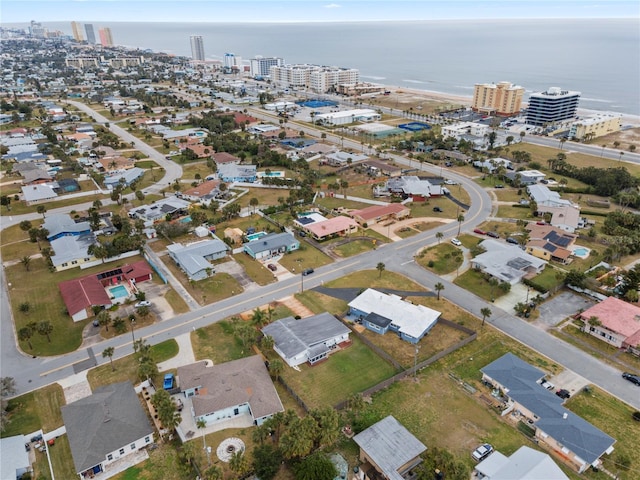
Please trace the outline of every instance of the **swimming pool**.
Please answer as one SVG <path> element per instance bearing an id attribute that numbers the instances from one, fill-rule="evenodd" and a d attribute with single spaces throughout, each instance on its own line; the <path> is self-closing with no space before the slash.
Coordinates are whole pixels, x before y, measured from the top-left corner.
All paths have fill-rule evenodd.
<path id="1" fill-rule="evenodd" d="M 573 248 L 572 253 L 576 256 L 582 258 L 586 258 L 588 257 L 590 253 L 590 249 L 589 249 L 585 247 L 578 246 L 578 247 Z"/>
<path id="2" fill-rule="evenodd" d="M 121 298 L 130 296 L 128 291 L 124 286 L 120 285 L 117 286 L 109 288 L 110 293 L 116 298 Z"/>
<path id="3" fill-rule="evenodd" d="M 187 216 L 180 219 L 179 222 L 183 223 L 187 223 L 191 222 L 191 216 Z"/>

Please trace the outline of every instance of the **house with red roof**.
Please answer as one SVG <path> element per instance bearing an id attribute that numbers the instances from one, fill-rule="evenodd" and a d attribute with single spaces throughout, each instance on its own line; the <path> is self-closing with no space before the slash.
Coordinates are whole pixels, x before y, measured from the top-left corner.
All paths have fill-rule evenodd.
<path id="1" fill-rule="evenodd" d="M 370 225 L 390 219 L 399 220 L 409 217 L 411 212 L 409 208 L 402 204 L 398 203 L 391 203 L 387 205 L 375 205 L 363 209 L 351 211 L 350 215 L 360 224 L 363 225 L 365 224 Z"/>
<path id="2" fill-rule="evenodd" d="M 301 228 L 304 230 L 316 240 L 320 241 L 338 236 L 345 236 L 357 232 L 359 226 L 357 222 L 351 218 L 344 216 L 337 216 L 320 222 L 316 222 L 305 225 Z"/>
<path id="3" fill-rule="evenodd" d="M 117 303 L 121 303 L 133 297 L 138 290 L 136 284 L 152 279 L 152 268 L 143 260 L 132 264 L 127 264 L 104 272 L 62 282 L 58 284 L 59 289 L 68 313 L 75 323 L 93 316 L 92 306 L 98 306 L 108 308 Z"/>
<path id="4" fill-rule="evenodd" d="M 212 155 L 216 165 L 231 164 L 235 164 L 237 165 L 241 163 L 241 159 L 229 153 L 225 152 L 217 152 Z"/>
<path id="5" fill-rule="evenodd" d="M 584 330 L 599 339 L 619 348 L 626 349 L 635 354 L 640 356 L 640 307 L 613 297 L 608 297 L 603 301 L 586 310 L 580 314 L 580 318 L 585 322 Z M 593 318 L 597 318 L 596 322 L 588 322 Z"/>

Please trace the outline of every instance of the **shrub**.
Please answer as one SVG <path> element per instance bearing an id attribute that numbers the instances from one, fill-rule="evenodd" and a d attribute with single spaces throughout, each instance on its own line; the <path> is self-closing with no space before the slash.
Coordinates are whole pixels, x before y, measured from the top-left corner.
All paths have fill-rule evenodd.
<path id="1" fill-rule="evenodd" d="M 636 411 L 632 414 L 632 418 L 636 421 L 640 422 L 640 411 Z"/>
<path id="2" fill-rule="evenodd" d="M 428 267 L 431 268 L 433 268 L 435 264 L 436 263 L 432 260 L 431 259 L 428 263 Z"/>

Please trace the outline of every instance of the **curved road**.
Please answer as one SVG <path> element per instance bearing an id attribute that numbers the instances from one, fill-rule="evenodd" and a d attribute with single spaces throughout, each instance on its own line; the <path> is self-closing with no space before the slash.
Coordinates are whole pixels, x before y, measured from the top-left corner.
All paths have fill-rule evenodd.
<path id="1" fill-rule="evenodd" d="M 640 396 L 636 387 L 621 379 L 619 370 L 602 363 L 586 353 L 556 338 L 459 287 L 420 267 L 414 261 L 413 256 L 418 249 L 437 242 L 435 234 L 442 231 L 446 237 L 455 235 L 458 229 L 457 223 L 450 223 L 399 242 L 383 245 L 376 250 L 317 269 L 315 273 L 305 278 L 306 290 L 361 269 L 374 269 L 378 262 L 383 261 L 389 270 L 396 271 L 431 289 L 439 281 L 445 288 L 442 295 L 478 317 L 482 308 L 489 307 L 493 313 L 488 322 L 502 331 L 613 394 L 640 410 Z M 299 291 L 302 285 L 296 276 L 251 292 L 241 294 L 134 332 L 137 338 L 144 337 L 152 345 L 239 313 L 250 310 Z M 2 376 L 13 376 L 16 380 L 19 394 L 62 379 L 74 373 L 72 364 L 87 359 L 87 352 L 82 350 L 56 357 L 44 358 L 32 358 L 23 354 L 4 356 L 10 343 L 14 342 L 13 335 L 6 335 L 6 323 L 11 322 L 6 292 L 3 287 L 0 297 L 2 303 L 2 362 L 0 370 Z M 471 208 L 466 213 L 462 228 L 466 231 L 483 222 L 491 214 L 491 200 L 486 191 L 470 179 L 448 172 L 448 177 L 460 182 L 467 190 L 471 198 Z M 132 353 L 132 341 L 128 334 L 92 345 L 98 364 L 107 363 L 100 355 L 104 348 L 111 346 L 116 349 L 115 359 Z M 427 166 L 426 170 L 436 174 L 440 168 Z M 408 160 L 394 155 L 394 160 L 407 164 Z M 17 351 L 14 343 L 8 350 Z M 138 148 L 141 141 L 134 139 Z M 2 282 L 4 287 L 4 272 L 2 272 Z M 352 141 L 356 149 L 360 145 Z M 303 130 L 311 132 L 306 125 Z"/>

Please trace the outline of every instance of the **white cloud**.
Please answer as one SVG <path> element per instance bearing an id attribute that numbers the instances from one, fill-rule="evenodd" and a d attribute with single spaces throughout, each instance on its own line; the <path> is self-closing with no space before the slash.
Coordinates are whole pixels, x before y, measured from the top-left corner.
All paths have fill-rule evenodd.
<path id="1" fill-rule="evenodd" d="M 332 9 L 337 8 L 341 8 L 341 5 L 333 3 L 331 4 L 325 5 L 324 8 Z"/>

